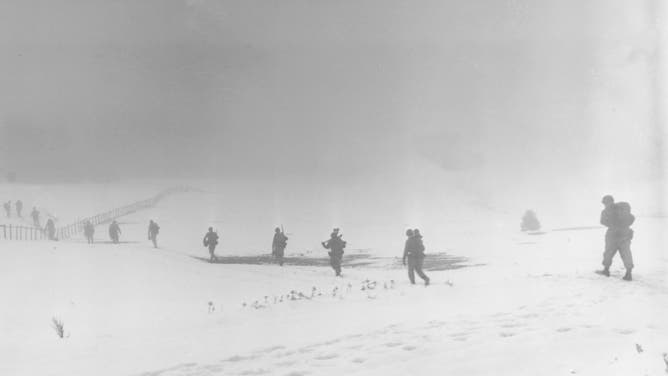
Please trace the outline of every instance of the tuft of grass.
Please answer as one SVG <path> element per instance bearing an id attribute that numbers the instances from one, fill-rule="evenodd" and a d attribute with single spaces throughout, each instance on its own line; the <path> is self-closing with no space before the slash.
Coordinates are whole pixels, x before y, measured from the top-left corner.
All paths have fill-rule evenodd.
<path id="1" fill-rule="evenodd" d="M 52 327 L 55 331 L 56 333 L 61 339 L 64 338 L 64 323 L 59 319 L 55 317 L 52 317 Z"/>

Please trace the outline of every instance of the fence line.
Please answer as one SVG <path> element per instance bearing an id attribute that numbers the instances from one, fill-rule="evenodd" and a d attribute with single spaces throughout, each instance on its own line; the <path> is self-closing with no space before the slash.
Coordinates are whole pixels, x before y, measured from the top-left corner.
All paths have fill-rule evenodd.
<path id="1" fill-rule="evenodd" d="M 113 221 L 114 219 L 134 213 L 140 210 L 151 208 L 167 196 L 178 193 L 183 193 L 193 191 L 190 187 L 180 186 L 167 189 L 150 198 L 112 209 L 108 211 L 84 218 L 70 224 L 60 227 L 56 229 L 56 237 L 61 240 L 70 238 L 82 232 L 84 228 L 84 224 L 89 221 L 95 226 Z M 11 225 L 6 225 L 2 224 L 0 234 L 4 240 L 43 240 L 48 238 L 45 228 Z"/>
<path id="2" fill-rule="evenodd" d="M 46 233 L 44 229 L 36 227 L 23 226 L 19 225 L 8 225 L 2 224 L 0 227 L 0 235 L 3 239 L 12 240 L 42 240 L 47 238 Z"/>

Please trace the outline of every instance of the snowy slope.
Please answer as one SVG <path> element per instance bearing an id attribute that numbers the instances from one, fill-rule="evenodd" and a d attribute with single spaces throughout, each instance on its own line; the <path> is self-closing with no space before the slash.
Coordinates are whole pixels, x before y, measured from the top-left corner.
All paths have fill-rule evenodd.
<path id="1" fill-rule="evenodd" d="M 308 375 L 355 374 L 363 375 L 448 374 L 485 375 L 594 375 L 663 374 L 665 367 L 661 354 L 668 351 L 668 256 L 663 253 L 665 218 L 638 217 L 633 248 L 637 267 L 633 283 L 621 282 L 620 260 L 615 260 L 613 277 L 605 278 L 592 273 L 600 264 L 603 230 L 586 226 L 596 221 L 597 211 L 575 228 L 532 235 L 518 233 L 516 216 L 454 198 L 468 208 L 463 222 L 448 217 L 447 242 L 422 225 L 429 252 L 446 251 L 471 258 L 464 269 L 429 272 L 433 286 L 408 285 L 404 269 L 368 266 L 344 269 L 344 279 L 335 278 L 329 267 L 209 264 L 193 257 L 207 255 L 200 239 L 212 218 L 221 217 L 232 227 L 231 218 L 243 214 L 241 222 L 253 228 L 222 232 L 221 255 L 267 253 L 272 224 L 268 222 L 269 236 L 253 236 L 264 221 L 257 219 L 262 202 L 244 211 L 245 198 L 229 211 L 205 213 L 212 202 L 227 202 L 223 192 L 173 196 L 152 210 L 121 219 L 123 245 L 103 243 L 90 246 L 77 239 L 71 242 L 0 242 L 0 334 L 0 375 Z M 385 236 L 371 252 L 384 256 L 398 256 L 403 240 L 400 232 L 396 239 Z M 317 244 L 321 232 L 307 233 L 309 226 L 304 224 L 291 240 L 288 252 L 300 252 L 294 243 Z M 151 217 L 161 223 L 160 249 L 153 249 L 146 239 L 146 224 Z M 58 338 L 50 325 L 53 316 L 64 321 L 66 338 Z M 310 297 L 315 286 L 315 297 L 292 300 L 285 297 L 293 290 Z M 250 247 L 236 251 L 234 243 L 256 244 L 256 252 Z M 374 245 L 371 238 L 360 236 L 363 249 Z M 378 281 L 375 289 L 362 289 L 366 280 Z M 106 241 L 106 228 L 96 229 L 99 239 Z M 309 257 L 323 256 L 325 252 L 313 247 Z M 555 229 L 573 227 L 571 222 L 552 225 Z"/>

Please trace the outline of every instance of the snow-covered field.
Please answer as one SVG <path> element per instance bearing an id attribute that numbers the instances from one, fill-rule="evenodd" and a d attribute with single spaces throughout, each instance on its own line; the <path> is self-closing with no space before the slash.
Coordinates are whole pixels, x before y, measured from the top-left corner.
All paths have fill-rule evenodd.
<path id="1" fill-rule="evenodd" d="M 380 189 L 393 182 L 382 176 L 364 186 L 300 188 L 263 184 L 219 183 L 206 185 L 205 191 L 171 196 L 154 208 L 120 219 L 123 244 L 107 244 L 106 227 L 96 228 L 100 243 L 90 246 L 81 239 L 61 242 L 21 242 L 0 240 L 0 375 L 547 375 L 661 375 L 666 371 L 662 353 L 668 352 L 668 262 L 665 234 L 667 218 L 643 216 L 642 205 L 633 205 L 637 216 L 633 249 L 636 266 L 633 283 L 622 282 L 621 261 L 616 257 L 610 279 L 592 273 L 600 267 L 604 229 L 597 226 L 601 192 L 590 192 L 565 213 L 558 200 L 549 207 L 535 207 L 538 197 L 525 208 L 503 198 L 485 200 L 464 190 L 441 191 L 448 179 L 417 189 L 397 183 L 392 190 Z M 126 184 L 0 187 L 5 200 L 21 195 L 27 206 L 38 205 L 69 221 L 151 196 L 167 185 L 154 182 Z M 432 286 L 410 285 L 397 260 L 403 245 L 403 232 L 408 226 L 422 228 L 428 253 L 467 257 L 464 268 L 430 271 Z M 219 256 L 268 254 L 274 226 L 282 223 L 290 235 L 287 253 L 315 262 L 292 265 L 206 263 L 196 257 L 208 256 L 200 241 L 209 224 L 220 230 Z M 341 227 L 349 246 L 346 256 L 373 255 L 372 264 L 344 268 L 344 278 L 336 278 L 329 267 L 317 266 L 314 259 L 326 256 L 319 244 L 334 226 Z M 519 217 L 526 208 L 536 209 L 545 233 L 531 236 L 519 231 Z M 149 218 L 160 223 L 159 249 L 153 249 L 145 237 Z M 60 339 L 50 325 L 54 316 L 64 322 L 65 338 Z M 514 202 L 531 201 L 530 197 L 520 196 Z"/>

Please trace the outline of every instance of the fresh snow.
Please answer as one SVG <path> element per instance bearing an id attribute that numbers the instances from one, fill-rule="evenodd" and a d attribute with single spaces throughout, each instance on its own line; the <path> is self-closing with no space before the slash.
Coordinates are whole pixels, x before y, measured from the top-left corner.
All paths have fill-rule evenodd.
<path id="1" fill-rule="evenodd" d="M 118 219 L 123 232 L 120 245 L 109 244 L 105 225 L 96 229 L 97 244 L 89 246 L 80 238 L 59 242 L 0 241 L 0 375 L 12 375 L 534 375 L 661 375 L 666 369 L 662 354 L 668 351 L 668 257 L 665 246 L 666 218 L 638 215 L 632 247 L 636 265 L 633 282 L 622 282 L 621 261 L 616 257 L 609 279 L 593 273 L 600 267 L 604 229 L 597 225 L 600 195 L 574 208 L 575 214 L 559 217 L 559 208 L 505 206 L 458 192 L 434 203 L 434 213 L 417 203 L 393 208 L 383 204 L 392 196 L 387 191 L 370 198 L 358 197 L 352 188 L 341 199 L 324 194 L 327 203 L 346 202 L 341 210 L 317 208 L 318 195 L 303 191 L 276 199 L 275 194 L 289 189 L 273 186 L 265 193 L 233 184 L 223 184 L 197 192 L 169 196 L 155 208 Z M 36 203 L 68 221 L 151 196 L 166 186 L 157 183 L 111 184 L 62 185 L 50 190 L 33 186 L 2 186 L 3 197 L 22 195 L 26 209 Z M 409 226 L 422 229 L 428 253 L 467 257 L 463 268 L 426 272 L 432 279 L 432 286 L 410 285 L 399 261 L 403 244 L 403 230 Z M 269 254 L 273 227 L 283 222 L 289 234 L 288 255 L 314 261 L 296 265 L 207 263 L 196 257 L 208 257 L 201 240 L 209 224 L 221 232 L 218 256 Z M 314 264 L 327 253 L 318 245 L 336 225 L 350 244 L 345 256 L 372 255 L 371 264 L 344 268 L 344 278 L 335 278 L 331 269 Z M 528 208 L 536 210 L 544 233 L 532 235 L 519 232 L 520 215 Z M 146 237 L 149 218 L 160 223 L 159 249 L 154 249 Z M 65 338 L 60 339 L 50 326 L 54 316 L 64 322 Z M 293 290 L 309 298 L 286 299 Z M 368 289 L 365 280 L 376 281 L 376 288 Z M 422 194 L 436 197 L 436 190 Z"/>

